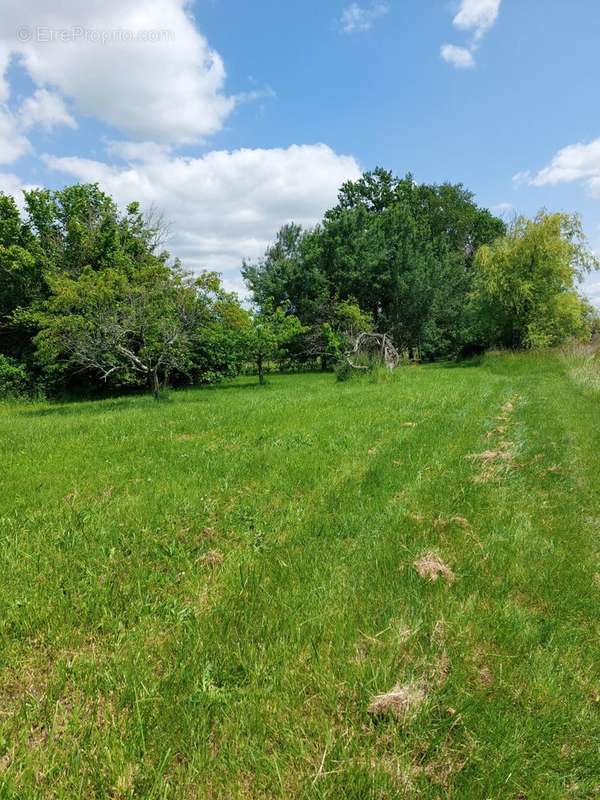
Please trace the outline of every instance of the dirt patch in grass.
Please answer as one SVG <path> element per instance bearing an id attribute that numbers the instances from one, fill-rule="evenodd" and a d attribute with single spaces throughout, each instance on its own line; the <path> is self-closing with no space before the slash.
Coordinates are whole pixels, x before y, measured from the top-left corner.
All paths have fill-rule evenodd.
<path id="1" fill-rule="evenodd" d="M 420 577 L 431 582 L 435 582 L 440 578 L 451 584 L 455 581 L 456 577 L 451 568 L 436 554 L 432 552 L 428 552 L 414 562 L 414 566 Z"/>

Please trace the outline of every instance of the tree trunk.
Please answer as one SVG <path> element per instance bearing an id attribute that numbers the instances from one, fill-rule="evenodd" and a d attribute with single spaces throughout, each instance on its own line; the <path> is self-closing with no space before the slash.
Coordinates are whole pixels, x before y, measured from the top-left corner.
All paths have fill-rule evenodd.
<path id="1" fill-rule="evenodd" d="M 154 370 L 152 374 L 152 389 L 154 398 L 157 402 L 160 398 L 160 383 L 157 370 Z"/>
<path id="2" fill-rule="evenodd" d="M 265 378 L 264 371 L 263 362 L 262 358 L 259 357 L 257 360 L 257 365 L 259 381 L 260 384 L 263 385 L 266 383 Z"/>

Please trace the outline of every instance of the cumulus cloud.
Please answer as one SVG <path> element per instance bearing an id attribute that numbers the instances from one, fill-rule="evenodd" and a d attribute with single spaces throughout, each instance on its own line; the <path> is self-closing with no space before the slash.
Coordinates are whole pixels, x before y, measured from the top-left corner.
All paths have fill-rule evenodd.
<path id="1" fill-rule="evenodd" d="M 0 34 L 0 103 L 4 103 L 9 99 L 10 89 L 8 81 L 5 76 L 10 62 L 10 52 L 9 48 L 3 44 Z"/>
<path id="2" fill-rule="evenodd" d="M 600 196 L 600 137 L 588 143 L 579 143 L 567 146 L 558 151 L 548 165 L 532 176 L 530 172 L 518 173 L 513 179 L 516 183 L 525 182 L 537 187 L 580 181 L 584 183 L 593 196 Z"/>
<path id="3" fill-rule="evenodd" d="M 13 162 L 27 153 L 30 149 L 30 144 L 28 140 L 22 133 L 20 127 L 18 118 L 6 108 L 0 107 L 0 164 L 8 164 Z"/>
<path id="4" fill-rule="evenodd" d="M 457 68 L 473 68 L 475 65 L 475 61 L 472 53 L 469 49 L 453 45 L 447 44 L 442 46 L 441 53 L 443 59 Z"/>
<path id="5" fill-rule="evenodd" d="M 112 145 L 112 151 L 129 162 L 122 166 L 77 157 L 61 158 L 46 156 L 45 161 L 48 167 L 79 181 L 97 181 L 123 205 L 133 200 L 139 200 L 144 208 L 158 207 L 172 224 L 173 236 L 168 248 L 191 269 L 213 269 L 223 273 L 228 288 L 242 289 L 239 270 L 243 258 L 255 258 L 262 254 L 280 226 L 292 220 L 307 226 L 315 224 L 326 209 L 335 203 L 338 189 L 345 180 L 358 178 L 361 170 L 354 158 L 337 154 L 325 145 L 295 145 L 285 149 L 242 149 L 234 151 L 215 151 L 197 158 L 187 158 L 149 147 L 133 148 Z"/>
<path id="6" fill-rule="evenodd" d="M 50 132 L 56 127 L 62 125 L 72 128 L 78 128 L 77 123 L 68 111 L 62 98 L 58 95 L 45 89 L 37 89 L 34 94 L 25 100 L 20 109 L 20 123 L 26 129 L 38 125 Z"/>
<path id="7" fill-rule="evenodd" d="M 114 126 L 134 139 L 158 141 L 177 145 L 194 143 L 218 131 L 234 107 L 236 101 L 224 94 L 225 70 L 222 60 L 195 26 L 188 0 L 129 0 L 125 3 L 120 0 L 62 0 L 60 4 L 46 0 L 30 0 L 26 5 L 10 3 L 2 11 L 2 32 L 0 36 L 0 100 L 7 97 L 6 71 L 11 55 L 16 55 L 38 88 L 51 88 L 72 101 L 78 110 Z"/>
<path id="8" fill-rule="evenodd" d="M 355 1 L 343 10 L 342 16 L 340 22 L 342 30 L 346 33 L 364 32 L 370 30 L 378 19 L 388 14 L 390 10 L 390 5 L 386 2 L 373 2 L 369 5 L 362 6 Z"/>
<path id="9" fill-rule="evenodd" d="M 67 111 L 62 99 L 56 95 L 45 90 L 38 90 L 22 104 L 21 108 L 16 112 L 11 111 L 7 106 L 0 105 L 0 164 L 8 164 L 16 161 L 23 156 L 31 152 L 32 148 L 29 140 L 25 134 L 30 128 L 39 125 L 49 131 L 58 125 L 67 125 L 71 127 L 77 127 L 76 122 Z"/>
<path id="10" fill-rule="evenodd" d="M 11 173 L 4 173 L 0 172 L 0 192 L 11 195 L 18 201 L 19 201 L 22 196 L 23 184 L 19 177 Z"/>
<path id="11" fill-rule="evenodd" d="M 499 13 L 502 0 L 462 0 L 459 9 L 453 20 L 454 27 L 471 34 L 471 40 L 467 47 L 461 47 L 450 44 L 442 45 L 441 54 L 443 59 L 457 68 L 470 68 L 475 66 L 475 54 L 482 39 L 496 23 Z"/>

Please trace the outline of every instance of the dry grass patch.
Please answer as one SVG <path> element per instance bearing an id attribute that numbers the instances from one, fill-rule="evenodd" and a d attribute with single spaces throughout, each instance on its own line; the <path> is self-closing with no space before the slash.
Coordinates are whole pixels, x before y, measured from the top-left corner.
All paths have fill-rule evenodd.
<path id="1" fill-rule="evenodd" d="M 497 444 L 480 453 L 467 455 L 468 459 L 479 463 L 481 471 L 474 479 L 476 483 L 485 483 L 497 480 L 508 470 L 516 466 L 514 462 L 514 443 L 507 438 L 513 413 L 520 397 L 516 396 L 502 406 L 500 415 L 496 419 L 500 424 L 486 434 L 486 438 L 491 444 L 495 439 Z"/>
<path id="2" fill-rule="evenodd" d="M 404 720 L 410 712 L 417 710 L 424 702 L 428 694 L 427 686 L 423 684 L 410 683 L 405 685 L 397 684 L 391 691 L 376 696 L 368 707 L 367 711 L 370 715 L 378 717 L 390 715 L 399 720 Z"/>
<path id="3" fill-rule="evenodd" d="M 217 566 L 221 565 L 224 561 L 224 555 L 219 551 L 213 550 L 208 552 L 202 556 L 198 559 L 198 563 L 208 566 Z"/>
<path id="4" fill-rule="evenodd" d="M 436 554 L 432 552 L 428 552 L 414 562 L 414 566 L 420 577 L 431 582 L 436 582 L 440 578 L 451 584 L 455 581 L 456 577 L 451 568 Z"/>

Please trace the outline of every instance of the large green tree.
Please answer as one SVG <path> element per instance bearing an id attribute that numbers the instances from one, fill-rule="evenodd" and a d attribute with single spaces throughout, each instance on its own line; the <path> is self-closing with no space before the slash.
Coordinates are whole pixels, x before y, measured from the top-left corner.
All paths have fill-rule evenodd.
<path id="1" fill-rule="evenodd" d="M 377 328 L 390 333 L 401 348 L 426 357 L 458 354 L 467 341 L 468 328 L 464 310 L 471 287 L 474 256 L 480 245 L 491 242 L 505 231 L 504 223 L 475 204 L 472 194 L 460 185 L 418 185 L 410 175 L 400 180 L 384 169 L 378 169 L 342 186 L 336 206 L 326 213 L 323 222 L 311 232 L 290 224 L 281 230 L 275 243 L 258 263 L 244 265 L 244 276 L 258 306 L 273 302 L 295 314 L 311 329 L 328 321 L 330 310 L 337 302 L 352 300 L 371 315 Z"/>

